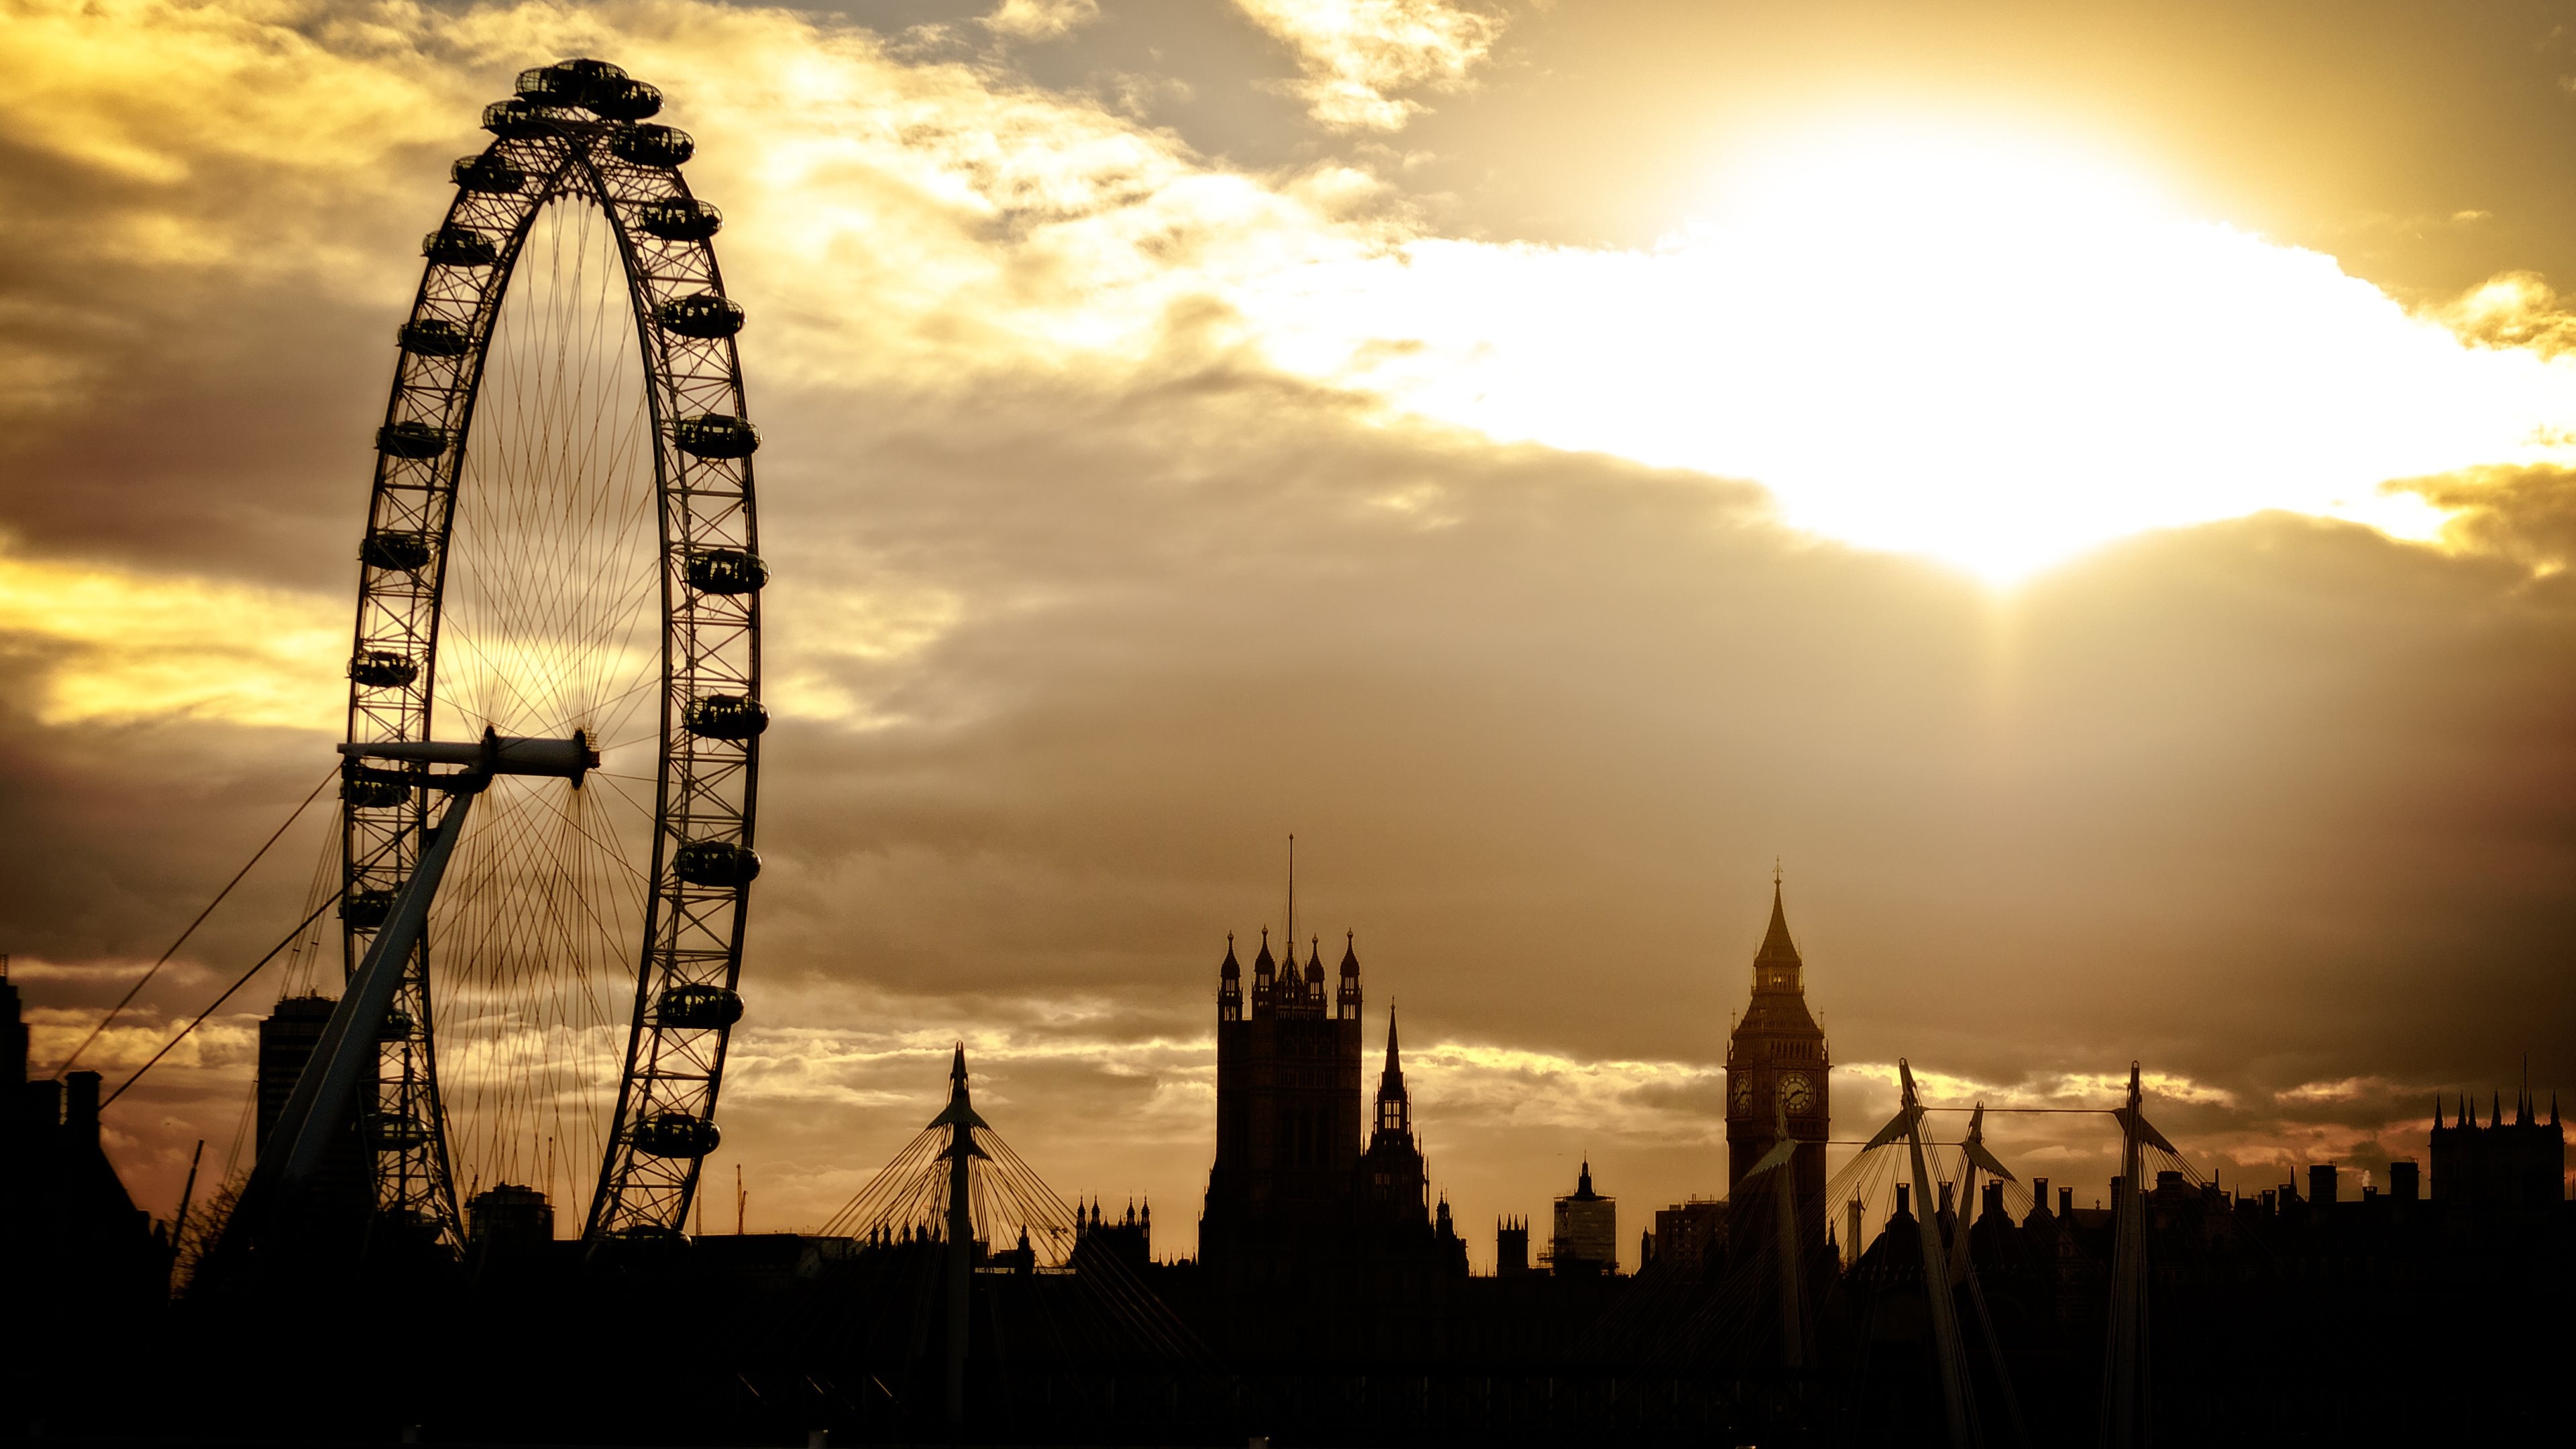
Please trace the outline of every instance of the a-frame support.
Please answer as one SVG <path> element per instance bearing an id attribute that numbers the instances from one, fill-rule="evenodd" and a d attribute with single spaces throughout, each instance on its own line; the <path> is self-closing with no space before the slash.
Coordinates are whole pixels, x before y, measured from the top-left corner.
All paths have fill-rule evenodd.
<path id="1" fill-rule="evenodd" d="M 1772 1149 L 1744 1175 L 1744 1182 L 1770 1172 L 1780 1174 L 1771 1191 L 1776 1203 L 1776 1238 L 1778 1258 L 1782 1367 L 1794 1376 L 1805 1366 L 1805 1335 L 1802 1313 L 1803 1244 L 1797 1229 L 1793 1164 L 1798 1143 L 1791 1135 L 1784 1099 L 1774 1092 L 1776 1138 Z"/>
<path id="2" fill-rule="evenodd" d="M 446 793 L 448 804 L 336 1005 L 273 1128 L 272 1148 L 259 1156 L 210 1258 L 216 1265 L 229 1265 L 278 1214 L 283 1201 L 305 1185 L 333 1135 L 347 1123 L 358 1087 L 378 1065 L 383 1027 L 473 803 L 496 774 L 566 778 L 578 784 L 600 760 L 585 734 L 562 740 L 500 737 L 489 726 L 480 743 L 394 742 L 340 745 L 349 779 L 377 779 Z M 361 763 L 368 758 L 420 765 L 451 764 L 466 767 L 450 774 L 384 772 Z"/>
<path id="3" fill-rule="evenodd" d="M 948 1163 L 948 1187 L 944 1230 L 947 1240 L 947 1306 L 945 1420 L 951 1442 L 957 1441 L 963 1430 L 965 1371 L 969 1340 L 970 1285 L 975 1247 L 970 1168 L 972 1159 L 988 1156 L 973 1140 L 975 1130 L 990 1128 L 972 1108 L 961 1041 L 956 1049 L 952 1067 L 951 1100 L 931 1126 L 949 1128 L 950 1140 L 940 1155 Z"/>
<path id="4" fill-rule="evenodd" d="M 2145 1233 L 2142 1157 L 2146 1145 L 2179 1156 L 2172 1144 L 2143 1118 L 2139 1063 L 2132 1061 L 2126 1104 L 2113 1112 L 2123 1128 L 2122 1178 L 2115 1220 L 2114 1260 L 2102 1407 L 2101 1442 L 2108 1449 L 2128 1449 L 2144 1440 L 2148 1406 L 2144 1396 L 2149 1350 L 2147 1339 L 2148 1308 L 2144 1267 Z"/>
<path id="5" fill-rule="evenodd" d="M 1954 1247 L 1951 1280 L 1954 1288 L 1965 1285 L 1994 1369 L 2017 1444 L 2029 1444 L 2010 1373 L 1989 1308 L 1974 1268 L 1967 1234 L 1977 1209 L 1977 1175 L 1980 1169 L 2005 1182 L 2018 1180 L 1985 1146 L 1982 1133 L 1983 1106 L 1980 1102 L 1972 1113 L 1970 1125 L 1961 1145 L 1963 1157 L 1960 1217 L 1961 1237 Z"/>
<path id="6" fill-rule="evenodd" d="M 1920 1126 L 1923 1114 L 1908 1063 L 1900 1059 L 1901 1108 L 1864 1148 L 1864 1152 L 1904 1139 L 1908 1147 L 1924 1273 L 1924 1286 L 1941 1377 L 1949 1439 L 1953 1449 L 1975 1449 L 1978 1442 L 1973 1395 L 1964 1368 L 1947 1256 L 1933 1204 L 1935 1200 L 1924 1152 Z"/>

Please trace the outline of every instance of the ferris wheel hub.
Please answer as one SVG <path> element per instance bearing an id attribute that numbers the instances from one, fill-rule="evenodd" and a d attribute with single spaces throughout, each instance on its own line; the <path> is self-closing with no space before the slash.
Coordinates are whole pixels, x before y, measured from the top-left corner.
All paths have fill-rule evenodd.
<path id="1" fill-rule="evenodd" d="M 371 759 L 410 763 L 458 765 L 483 776 L 510 775 L 568 778 L 578 785 L 588 770 L 600 766 L 600 755 L 586 731 L 577 731 L 569 738 L 501 737 L 488 728 L 482 740 L 474 742 L 424 741 L 345 742 L 337 746 L 339 753 L 353 761 Z"/>

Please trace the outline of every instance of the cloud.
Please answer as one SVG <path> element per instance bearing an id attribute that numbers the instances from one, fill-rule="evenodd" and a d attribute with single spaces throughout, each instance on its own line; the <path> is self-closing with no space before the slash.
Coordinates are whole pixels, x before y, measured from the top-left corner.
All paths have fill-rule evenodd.
<path id="1" fill-rule="evenodd" d="M 1100 15 L 1098 0 L 1004 0 L 996 9 L 978 21 L 995 34 L 1025 41 L 1042 41 L 1058 38 L 1077 28 L 1097 21 Z"/>
<path id="2" fill-rule="evenodd" d="M 256 282 L 309 255 L 296 289 L 332 302 L 392 294 L 442 155 L 478 140 L 460 121 L 527 54 L 610 47 L 672 90 L 675 117 L 704 132 L 696 184 L 728 208 L 727 273 L 754 310 L 762 379 L 809 389 L 971 390 L 1003 377 L 1059 376 L 1106 390 L 1152 386 L 1210 366 L 1275 373 L 1496 443 L 1529 442 L 1761 482 L 1798 527 L 2014 579 L 2120 536 L 2280 508 L 2356 519 L 2415 538 L 2439 535 L 2439 511 L 2387 480 L 2576 458 L 2576 358 L 2555 355 L 2546 289 L 2508 277 L 2422 316 L 2318 255 L 2181 213 L 2110 157 L 1979 129 L 1882 118 L 1790 135 L 1732 167 L 1701 222 L 1649 250 L 1548 247 L 1437 236 L 1376 178 L 1333 164 L 1266 176 L 1222 167 L 1094 99 L 1044 90 L 979 66 L 900 55 L 867 31 L 665 0 L 630 12 L 484 6 L 447 21 L 390 9 L 376 26 L 303 32 L 233 13 L 137 11 L 115 29 L 48 11 L 40 27 L 59 71 L 114 88 L 114 98 L 30 82 L 22 132 L 81 180 L 27 201 L 72 217 L 36 271 L 131 269 L 155 334 L 193 336 L 186 302 L 211 272 Z M 102 314 L 32 331 L 23 359 L 48 407 L 99 394 L 136 316 Z M 1279 23 L 1350 37 L 1451 21 L 1282 7 Z M 194 44 L 215 57 L 210 73 L 159 97 L 147 82 Z M 318 115 L 338 139 L 315 151 L 299 138 Z M 195 106 L 200 90 L 263 93 Z"/>
<path id="3" fill-rule="evenodd" d="M 1222 934 L 1279 925 L 1277 837 L 1301 832 L 1301 912 L 1357 932 L 1374 1004 L 1400 991 L 1421 1058 L 1416 1109 L 1461 1219 L 1544 1210 L 1583 1153 L 1632 1210 L 1724 1184 L 1711 1090 L 1777 855 L 1838 1053 L 1838 1123 L 1884 1121 L 1887 1061 L 2032 1102 L 2119 1084 L 2132 1057 L 2177 1087 L 2155 1120 L 2217 1164 L 2410 1148 L 2406 1083 L 2474 1084 L 2575 1033 L 2559 949 L 2571 870 L 2576 594 L 2541 562 L 2564 552 L 2564 365 L 2532 340 L 2406 309 L 2325 258 L 2175 215 L 2065 158 L 1873 134 L 1816 175 L 1864 183 L 1809 198 L 1754 165 L 1668 246 L 1621 251 L 1443 237 L 1382 179 L 1339 166 L 1246 172 L 1087 98 L 787 13 L 652 1 L 618 7 L 21 9 L 0 52 L 0 183 L 17 215 L 0 323 L 43 385 L 1 395 L 10 648 L 0 655 L 0 862 L 11 942 L 64 967 L 151 959 L 324 771 L 374 422 L 425 231 L 481 104 L 533 59 L 602 52 L 662 85 L 701 147 L 692 182 L 722 204 L 761 453 L 772 694 L 745 1028 L 718 1170 L 749 1168 L 755 1226 L 819 1221 L 936 1108 L 947 1041 L 968 1038 L 1006 1136 L 1062 1190 L 1195 1201 L 1209 1157 L 1205 1037 Z M 149 1202 L 173 1201 L 189 1141 L 230 1140 L 248 1079 L 230 1059 L 151 1079 L 121 1106 Z M 325 845 L 291 840 L 190 949 L 225 982 L 294 919 Z M 2024 561 L 2109 536 L 2091 559 L 2007 594 L 1836 537 Z M 2394 478 L 2454 527 L 2437 550 L 2305 514 Z M 1990 1130 L 2077 1181 L 2110 1171 L 2102 1136 L 2029 1132 Z M 67 1029 L 119 989 L 103 972 L 28 981 Z M 146 993 L 144 1024 L 181 1021 L 204 1003 L 192 977 Z M 2307 1085 L 2377 1077 L 2390 1092 L 2308 1101 Z"/>
<path id="4" fill-rule="evenodd" d="M 333 679 L 345 661 L 347 626 L 341 608 L 309 595 L 194 578 L 35 560 L 0 551 L 0 646 L 32 661 L 37 672 L 35 718 L 52 726 L 200 714 L 250 725 L 335 730 L 346 704 L 345 686 Z"/>
<path id="5" fill-rule="evenodd" d="M 1454 91 L 1468 86 L 1473 69 L 1487 58 L 1503 27 L 1499 18 L 1444 0 L 1234 0 L 1237 8 L 1296 55 L 1303 77 L 1285 88 L 1306 103 L 1312 118 L 1335 130 L 1399 131 L 1423 106 L 1400 93 L 1418 90 Z"/>

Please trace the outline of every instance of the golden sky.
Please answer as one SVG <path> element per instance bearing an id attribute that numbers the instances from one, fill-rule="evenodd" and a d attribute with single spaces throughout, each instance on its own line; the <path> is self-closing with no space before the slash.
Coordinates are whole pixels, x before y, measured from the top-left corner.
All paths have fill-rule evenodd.
<path id="1" fill-rule="evenodd" d="M 2229 1180 L 2418 1152 L 2429 1094 L 2569 1069 L 2570 593 L 2576 373 L 2556 288 L 2576 272 L 2576 55 L 2568 5 L 1447 3 L 1443 0 L 1017 0 L 794 11 L 678 0 L 502 5 L 8 0 L 0 29 L 0 700 L 6 940 L 52 1042 L 85 1026 L 329 765 L 373 424 L 447 165 L 521 66 L 592 53 L 661 85 L 728 223 L 719 245 L 744 334 L 771 562 L 769 793 L 723 1170 L 746 1167 L 758 1226 L 818 1222 L 934 1108 L 946 1041 L 966 1036 L 1002 1129 L 1061 1190 L 1163 1199 L 1166 1248 L 1186 1249 L 1212 1139 L 1212 975 L 1227 934 L 1279 924 L 1282 837 L 1301 836 L 1301 919 L 1357 932 L 1372 1008 L 1402 998 L 1431 1165 L 1487 1258 L 1486 1218 L 1538 1210 L 1584 1151 L 1633 1212 L 1723 1183 L 1715 1066 L 1759 936 L 1774 856 L 1838 1059 L 1838 1124 L 1885 1112 L 1898 1055 L 1966 1099 L 2072 1101 L 2141 1058 L 2171 1103 L 2159 1122 Z M 231 1141 L 259 1002 L 117 1108 L 118 1152 L 161 1212 L 196 1136 Z M 319 838 L 196 944 L 135 1025 L 166 1028 L 290 922 Z M 2020 1142 L 2029 1169 L 2093 1183 L 2109 1152 L 2080 1134 Z M 149 1054 L 142 1029 L 109 1039 L 100 1066 Z"/>

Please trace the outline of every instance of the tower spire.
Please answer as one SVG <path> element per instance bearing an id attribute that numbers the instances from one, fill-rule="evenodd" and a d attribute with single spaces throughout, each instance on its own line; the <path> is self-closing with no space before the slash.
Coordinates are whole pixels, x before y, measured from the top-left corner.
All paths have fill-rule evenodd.
<path id="1" fill-rule="evenodd" d="M 1769 990 L 1802 990 L 1801 975 L 1803 964 L 1787 925 L 1779 871 L 1775 864 L 1774 898 L 1766 933 L 1754 963 L 1754 989 L 1758 992 Z"/>
<path id="2" fill-rule="evenodd" d="M 1409 1097 L 1401 1069 L 1395 1013 L 1390 1005 L 1386 1058 L 1376 1097 L 1376 1118 L 1375 1137 L 1409 1134 Z"/>

